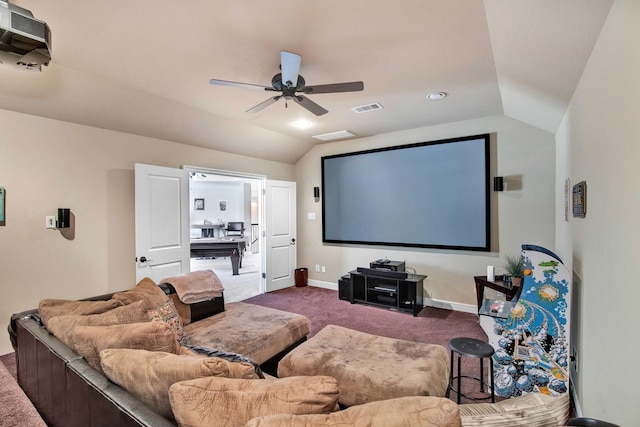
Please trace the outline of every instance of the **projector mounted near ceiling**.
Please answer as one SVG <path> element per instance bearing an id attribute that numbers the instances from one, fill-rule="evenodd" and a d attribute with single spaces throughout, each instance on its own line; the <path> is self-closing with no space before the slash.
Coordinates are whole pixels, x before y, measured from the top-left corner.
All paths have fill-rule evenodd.
<path id="1" fill-rule="evenodd" d="M 49 27 L 45 22 L 35 19 L 30 11 L 0 0 L 0 64 L 11 65 L 19 69 L 27 71 L 41 71 L 41 65 L 48 65 L 51 59 L 51 35 Z"/>

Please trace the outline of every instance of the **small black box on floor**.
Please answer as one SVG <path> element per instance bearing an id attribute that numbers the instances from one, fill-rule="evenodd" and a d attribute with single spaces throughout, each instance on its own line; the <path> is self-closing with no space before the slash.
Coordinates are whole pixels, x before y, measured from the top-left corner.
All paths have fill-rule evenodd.
<path id="1" fill-rule="evenodd" d="M 395 261 L 383 259 L 379 259 L 370 263 L 370 269 L 385 269 L 390 271 L 405 272 L 405 261 Z"/>
<path id="2" fill-rule="evenodd" d="M 339 299 L 343 300 L 352 301 L 352 291 L 351 280 L 350 275 L 343 275 L 339 280 Z"/>

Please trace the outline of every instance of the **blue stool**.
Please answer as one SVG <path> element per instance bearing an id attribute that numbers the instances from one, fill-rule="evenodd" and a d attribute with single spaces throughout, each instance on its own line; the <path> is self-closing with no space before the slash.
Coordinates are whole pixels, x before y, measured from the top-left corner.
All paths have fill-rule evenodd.
<path id="1" fill-rule="evenodd" d="M 449 342 L 449 347 L 451 351 L 451 362 L 449 382 L 449 390 L 453 391 L 457 393 L 457 403 L 460 404 L 461 400 L 461 396 L 471 400 L 481 400 L 488 399 L 489 396 L 480 398 L 467 396 L 461 393 L 461 377 L 470 378 L 480 382 L 480 391 L 484 392 L 485 385 L 489 386 L 491 390 L 491 402 L 495 403 L 494 384 L 494 376 L 493 363 L 491 359 L 494 353 L 494 348 L 489 344 L 480 340 L 472 338 L 461 337 L 453 339 Z M 480 359 L 480 378 L 467 376 L 461 374 L 461 356 L 471 357 Z M 486 384 L 483 379 L 484 371 L 483 362 L 484 358 L 489 358 L 490 370 L 490 384 Z M 458 360 L 457 363 L 457 374 L 455 377 L 453 372 L 454 364 L 454 353 L 457 353 Z M 457 388 L 452 387 L 456 379 L 457 381 Z"/>

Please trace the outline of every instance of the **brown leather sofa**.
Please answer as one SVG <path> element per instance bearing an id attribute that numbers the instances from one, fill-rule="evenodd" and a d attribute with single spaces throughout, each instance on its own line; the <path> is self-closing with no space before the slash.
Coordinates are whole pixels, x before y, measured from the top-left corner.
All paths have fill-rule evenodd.
<path id="1" fill-rule="evenodd" d="M 101 426 L 110 427 L 147 426 L 152 427 L 175 426 L 175 422 L 163 417 L 148 406 L 89 365 L 86 360 L 73 351 L 45 329 L 37 314 L 39 310 L 35 309 L 12 315 L 8 329 L 11 341 L 16 354 L 18 382 L 48 425 L 52 426 L 71 427 Z M 224 300 L 217 299 L 204 303 L 210 307 L 200 305 L 196 310 L 205 323 L 211 315 L 220 314 L 224 316 Z M 264 372 L 275 372 L 279 360 L 288 352 L 306 339 L 306 334 L 301 339 L 283 349 L 268 360 L 259 362 Z M 108 300 L 113 294 L 109 294 L 87 299 L 89 300 Z M 174 290 L 161 285 L 164 292 L 169 296 Z"/>

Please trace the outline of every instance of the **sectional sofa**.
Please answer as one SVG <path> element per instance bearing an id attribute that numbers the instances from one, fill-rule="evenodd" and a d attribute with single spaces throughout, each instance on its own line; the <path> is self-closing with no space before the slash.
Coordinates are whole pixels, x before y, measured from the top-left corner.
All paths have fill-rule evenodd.
<path id="1" fill-rule="evenodd" d="M 493 404 L 456 404 L 448 398 L 429 396 L 408 396 L 343 407 L 338 405 L 340 392 L 336 378 L 316 374 L 281 378 L 273 377 L 280 359 L 307 339 L 310 323 L 304 316 L 245 303 L 224 303 L 223 296 L 192 304 L 182 304 L 172 287 L 145 279 L 130 290 L 79 301 L 45 300 L 35 309 L 13 315 L 8 329 L 16 354 L 19 383 L 49 426 L 194 426 L 212 425 L 265 427 L 288 426 L 368 425 L 372 426 L 554 426 L 563 425 L 568 416 L 569 402 L 567 394 L 557 397 L 531 394 Z"/>

